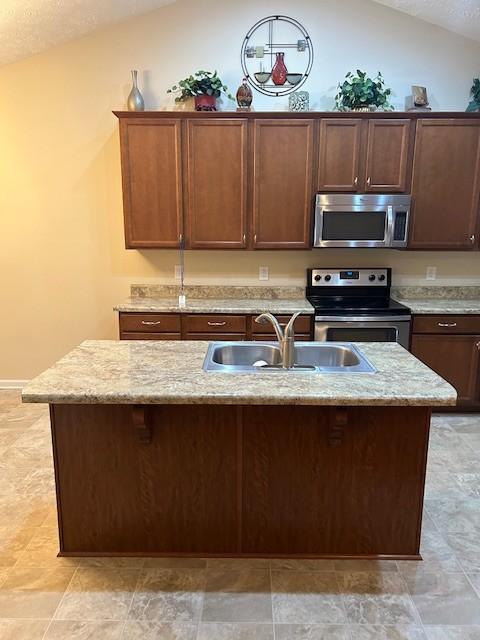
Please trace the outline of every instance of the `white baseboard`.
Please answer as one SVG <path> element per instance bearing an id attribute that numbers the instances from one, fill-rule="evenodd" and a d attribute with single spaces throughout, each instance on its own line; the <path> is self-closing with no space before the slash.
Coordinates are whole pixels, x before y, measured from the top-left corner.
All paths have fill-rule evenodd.
<path id="1" fill-rule="evenodd" d="M 0 379 L 0 389 L 21 389 L 30 381 L 26 380 L 4 379 Z"/>

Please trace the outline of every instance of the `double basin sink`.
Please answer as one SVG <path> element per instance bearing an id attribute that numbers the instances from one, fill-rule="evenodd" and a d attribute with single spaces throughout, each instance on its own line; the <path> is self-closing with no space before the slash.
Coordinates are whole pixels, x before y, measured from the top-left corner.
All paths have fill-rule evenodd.
<path id="1" fill-rule="evenodd" d="M 287 372 L 338 373 L 375 373 L 375 369 L 364 355 L 352 343 L 295 343 L 294 367 L 286 369 L 282 367 L 282 354 L 278 343 L 256 342 L 214 342 L 209 345 L 203 367 L 205 371 L 246 373 Z"/>

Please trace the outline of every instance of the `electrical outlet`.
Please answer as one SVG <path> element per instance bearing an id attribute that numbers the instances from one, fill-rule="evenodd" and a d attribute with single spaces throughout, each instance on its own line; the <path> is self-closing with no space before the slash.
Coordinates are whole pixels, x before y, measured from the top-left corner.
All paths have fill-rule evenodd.
<path id="1" fill-rule="evenodd" d="M 260 266 L 259 269 L 259 280 L 264 281 L 269 280 L 269 270 L 268 266 Z"/>
<path id="2" fill-rule="evenodd" d="M 181 265 L 175 265 L 174 270 L 174 276 L 175 280 L 180 280 L 181 278 Z"/>
<path id="3" fill-rule="evenodd" d="M 433 281 L 431 280 L 436 280 L 437 274 L 437 268 L 434 266 L 428 266 L 426 272 L 426 280 L 428 280 Z"/>

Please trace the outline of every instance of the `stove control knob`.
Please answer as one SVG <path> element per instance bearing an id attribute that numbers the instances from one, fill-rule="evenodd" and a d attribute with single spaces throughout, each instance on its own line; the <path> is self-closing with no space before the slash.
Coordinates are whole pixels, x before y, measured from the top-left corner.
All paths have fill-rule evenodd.
<path id="1" fill-rule="evenodd" d="M 331 279 L 331 275 L 326 275 L 324 279 L 325 279 L 326 282 L 329 282 Z"/>
<path id="2" fill-rule="evenodd" d="M 321 276 L 319 275 L 315 275 L 314 278 L 315 281 L 317 282 L 321 280 Z"/>
<path id="3" fill-rule="evenodd" d="M 369 281 L 373 282 L 374 280 L 375 282 L 376 276 L 373 274 L 371 274 L 369 277 Z"/>
<path id="4" fill-rule="evenodd" d="M 386 275 L 382 274 L 378 276 L 379 281 L 383 281 L 385 280 L 385 276 Z"/>

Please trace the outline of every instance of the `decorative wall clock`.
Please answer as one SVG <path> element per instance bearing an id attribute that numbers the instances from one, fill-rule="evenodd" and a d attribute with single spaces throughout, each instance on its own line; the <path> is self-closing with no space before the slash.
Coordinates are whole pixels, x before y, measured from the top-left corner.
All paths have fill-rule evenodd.
<path id="1" fill-rule="evenodd" d="M 286 95 L 297 90 L 307 79 L 311 71 L 313 63 L 313 46 L 309 35 L 303 26 L 297 21 L 287 16 L 279 15 L 273 15 L 258 21 L 248 32 L 243 42 L 241 52 L 241 62 L 244 75 L 251 86 L 265 95 L 274 96 Z"/>

